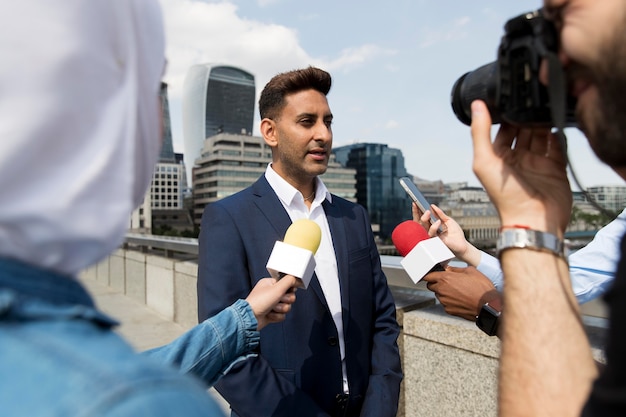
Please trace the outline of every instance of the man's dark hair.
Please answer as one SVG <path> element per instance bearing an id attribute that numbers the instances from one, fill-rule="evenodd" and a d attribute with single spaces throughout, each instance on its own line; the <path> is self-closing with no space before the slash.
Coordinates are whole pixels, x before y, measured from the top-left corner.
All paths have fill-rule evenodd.
<path id="1" fill-rule="evenodd" d="M 259 110 L 261 119 L 267 118 L 272 119 L 276 118 L 285 105 L 285 96 L 305 90 L 312 89 L 321 93 L 327 95 L 330 89 L 332 80 L 329 73 L 318 68 L 313 67 L 309 67 L 305 69 L 294 70 L 276 75 L 268 82 L 261 93 L 259 101 Z"/>

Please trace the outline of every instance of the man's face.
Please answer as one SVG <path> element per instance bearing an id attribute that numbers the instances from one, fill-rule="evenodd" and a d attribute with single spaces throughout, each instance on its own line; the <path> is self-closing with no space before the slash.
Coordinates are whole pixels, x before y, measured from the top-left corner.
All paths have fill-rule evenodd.
<path id="1" fill-rule="evenodd" d="M 305 184 L 326 171 L 332 146 L 332 132 L 331 125 L 333 117 L 328 104 L 326 96 L 321 93 L 311 89 L 292 94 L 286 96 L 286 105 L 273 123 L 273 128 L 269 137 L 268 144 L 273 147 L 273 169 L 294 186 Z"/>
<path id="2" fill-rule="evenodd" d="M 545 7 L 552 9 L 555 22 L 561 33 L 561 45 L 560 56 L 568 75 L 570 93 L 579 99 L 576 110 L 579 123 L 586 135 L 592 148 L 599 158 L 614 168 L 626 167 L 626 118 L 624 114 L 626 107 L 626 2 L 622 0 L 545 0 Z"/>

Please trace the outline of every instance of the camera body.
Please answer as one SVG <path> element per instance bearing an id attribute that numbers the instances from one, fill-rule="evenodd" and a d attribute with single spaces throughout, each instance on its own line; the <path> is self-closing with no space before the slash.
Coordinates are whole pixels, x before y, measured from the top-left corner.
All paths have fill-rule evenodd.
<path id="1" fill-rule="evenodd" d="M 496 61 L 489 63 L 463 75 L 454 84 L 451 94 L 452 109 L 459 120 L 467 125 L 471 125 L 471 112 L 470 108 L 472 101 L 479 99 L 486 103 L 494 124 L 505 122 L 516 126 L 533 127 L 553 127 L 550 98 L 547 87 L 539 81 L 539 71 L 542 60 L 548 52 L 556 52 L 558 48 L 558 35 L 554 25 L 543 17 L 541 10 L 526 13 L 511 19 L 505 23 L 505 33 L 501 40 Z M 566 96 L 566 126 L 576 126 L 575 112 L 576 100 L 570 96 Z"/>

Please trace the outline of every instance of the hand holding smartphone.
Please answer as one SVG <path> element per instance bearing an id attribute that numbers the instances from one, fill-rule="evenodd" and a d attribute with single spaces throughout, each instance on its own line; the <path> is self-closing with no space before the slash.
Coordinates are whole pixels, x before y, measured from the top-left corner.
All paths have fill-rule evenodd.
<path id="1" fill-rule="evenodd" d="M 416 203 L 418 207 L 423 213 L 429 210 L 430 212 L 430 224 L 432 224 L 439 220 L 434 214 L 431 208 L 430 209 L 430 204 L 409 177 L 401 177 L 399 181 L 401 185 L 412 200 L 412 201 Z M 440 226 L 438 229 L 438 233 L 442 233 L 444 229 Z"/>

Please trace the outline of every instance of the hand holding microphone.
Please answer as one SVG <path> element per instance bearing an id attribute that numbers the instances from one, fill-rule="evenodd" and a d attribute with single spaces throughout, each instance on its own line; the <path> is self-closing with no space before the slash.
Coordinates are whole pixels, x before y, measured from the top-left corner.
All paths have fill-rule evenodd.
<path id="1" fill-rule="evenodd" d="M 279 281 L 273 278 L 264 278 L 258 281 L 246 299 L 250 306 L 257 320 L 257 330 L 260 330 L 268 324 L 283 321 L 296 299 L 295 288 L 298 284 L 297 279 L 291 275 L 286 275 Z"/>
<path id="2" fill-rule="evenodd" d="M 271 276 L 276 279 L 280 279 L 286 275 L 292 275 L 301 281 L 300 287 L 307 288 L 315 269 L 316 265 L 314 255 L 320 245 L 321 239 L 321 229 L 314 221 L 307 219 L 300 219 L 293 222 L 286 232 L 285 237 L 283 242 L 277 241 L 268 260 L 266 267 Z"/>
<path id="3" fill-rule="evenodd" d="M 442 241 L 437 237 L 430 237 L 424 228 L 419 224 L 412 220 L 406 220 L 398 225 L 392 233 L 392 240 L 396 248 L 402 257 L 401 264 L 413 282 L 417 283 L 429 272 L 435 268 L 435 270 L 443 270 L 448 261 L 455 256 Z"/>

